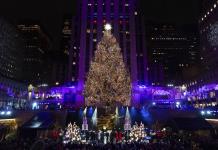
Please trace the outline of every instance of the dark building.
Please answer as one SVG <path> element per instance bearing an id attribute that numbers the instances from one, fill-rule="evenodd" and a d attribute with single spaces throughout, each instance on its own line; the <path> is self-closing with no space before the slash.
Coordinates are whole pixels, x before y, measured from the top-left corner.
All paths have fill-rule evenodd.
<path id="1" fill-rule="evenodd" d="M 71 41 L 72 27 L 71 29 L 72 23 L 72 15 L 64 15 L 62 22 L 63 23 L 62 26 L 60 44 L 60 48 L 58 45 L 58 49 L 54 48 L 53 49 L 53 50 L 46 53 L 47 59 L 48 68 L 50 71 L 50 78 L 48 79 L 48 83 L 51 85 L 57 85 L 66 83 L 68 80 L 68 74 L 69 70 L 68 66 L 69 60 L 69 53 L 71 46 Z"/>
<path id="2" fill-rule="evenodd" d="M 79 63 L 79 58 L 80 42 L 81 24 L 81 20 L 80 16 L 81 12 L 80 13 L 79 9 L 77 15 L 72 17 L 72 20 L 73 22 L 71 26 L 72 26 L 72 34 L 70 43 L 71 45 L 69 52 L 68 72 L 68 82 L 73 82 L 78 81 L 78 77 Z M 79 3 L 76 4 L 79 5 Z"/>
<path id="3" fill-rule="evenodd" d="M 50 51 L 46 53 L 46 64 L 49 75 L 48 76 L 47 81 L 46 83 L 52 86 L 52 85 L 56 85 L 63 84 L 67 81 L 67 74 L 68 64 L 67 66 L 68 60 L 68 56 L 61 51 Z"/>
<path id="4" fill-rule="evenodd" d="M 21 80 L 22 61 L 23 57 L 22 41 L 19 35 L 19 34 L 14 26 L 1 19 L 0 22 L 0 75 L 4 77 L 17 80 Z"/>
<path id="5" fill-rule="evenodd" d="M 47 81 L 46 79 L 48 72 L 46 71 L 48 71 L 45 65 L 45 52 L 49 50 L 50 48 L 50 41 L 48 37 L 45 33 L 40 26 L 41 25 L 30 23 L 24 23 L 17 25 L 17 27 L 20 32 L 21 33 L 24 40 L 24 53 L 23 72 L 22 70 L 23 78 L 24 82 L 28 84 L 32 84 L 34 85 L 41 84 Z"/>
<path id="6" fill-rule="evenodd" d="M 199 88 L 207 84 L 218 83 L 218 32 L 218 1 L 216 0 L 206 1 L 208 0 L 203 0 L 202 3 L 201 14 L 199 19 L 200 39 L 200 50 L 201 48 L 200 58 L 202 66 L 201 68 L 201 72 L 195 80 L 190 80 L 189 82 L 185 82 L 189 90 L 194 90 Z"/>
<path id="7" fill-rule="evenodd" d="M 2 19 L 0 19 L 0 106 L 1 108 L 8 107 L 13 107 L 17 108 L 24 107 L 26 102 L 27 92 L 27 87 L 26 85 L 21 83 L 22 77 L 22 73 L 23 51 L 23 41 L 19 33 L 16 29 L 16 27 L 6 21 Z"/>
<path id="8" fill-rule="evenodd" d="M 63 19 L 62 35 L 61 48 L 61 53 L 64 53 L 60 55 L 65 59 L 62 60 L 66 60 L 64 64 L 63 63 L 65 70 L 65 72 L 68 74 L 64 74 L 65 82 L 70 82 L 75 81 L 75 76 L 76 68 L 75 70 L 76 63 L 76 59 L 78 59 L 78 56 L 75 51 L 76 51 L 77 46 L 74 46 L 78 44 L 73 44 L 79 39 L 72 39 L 72 35 L 74 35 L 77 37 L 79 36 L 75 34 L 75 29 L 78 28 L 74 26 L 79 23 L 75 21 L 78 21 L 73 19 L 75 18 L 72 15 L 68 14 L 69 15 L 65 15 Z M 66 64 L 67 66 L 66 68 L 65 66 Z M 76 22 L 72 23 L 74 21 Z"/>
<path id="9" fill-rule="evenodd" d="M 69 51 L 71 46 L 70 42 L 71 38 L 72 30 L 72 15 L 65 15 L 63 19 L 62 33 L 61 48 L 61 52 L 62 50 L 65 54 L 69 55 Z"/>
<path id="10" fill-rule="evenodd" d="M 170 24 L 157 24 L 151 23 L 146 26 L 147 36 L 148 57 L 149 61 L 149 79 L 150 85 L 159 85 L 178 84 L 182 81 L 186 80 L 187 76 L 186 70 L 195 67 L 198 61 L 199 53 L 199 41 L 197 29 L 193 29 L 197 27 L 187 26 L 178 26 Z"/>
<path id="11" fill-rule="evenodd" d="M 210 80 L 212 81 L 216 79 L 217 82 L 218 78 L 217 79 L 218 72 L 217 70 L 218 66 L 218 19 L 218 2 L 217 0 L 213 0 L 209 2 L 207 1 L 203 1 L 202 8 L 201 17 L 199 21 L 200 32 L 201 50 L 201 57 L 202 63 L 204 67 L 204 71 L 206 76 L 204 77 L 205 82 L 207 79 L 208 81 Z"/>

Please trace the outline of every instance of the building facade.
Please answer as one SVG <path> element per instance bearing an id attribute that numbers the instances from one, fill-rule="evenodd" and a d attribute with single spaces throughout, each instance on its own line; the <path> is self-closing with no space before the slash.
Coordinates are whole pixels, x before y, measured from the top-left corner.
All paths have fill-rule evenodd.
<path id="1" fill-rule="evenodd" d="M 161 85 L 162 86 L 166 86 L 172 84 L 178 84 L 182 81 L 186 80 L 185 71 L 191 68 L 195 67 L 199 59 L 199 40 L 198 36 L 197 31 L 192 30 L 193 27 L 185 26 L 178 26 L 171 24 L 164 24 L 152 23 L 147 25 L 147 44 L 148 48 L 149 68 L 149 81 L 150 85 L 157 86 Z"/>
<path id="2" fill-rule="evenodd" d="M 22 41 L 15 27 L 9 23 L 3 20 L 0 20 L 0 75 L 4 77 L 17 80 L 21 80 L 22 63 L 23 55 Z"/>
<path id="3" fill-rule="evenodd" d="M 218 72 L 217 70 L 218 66 L 217 67 L 218 60 L 218 52 L 217 54 L 218 46 L 218 14 L 218 0 L 214 0 L 209 2 L 204 0 L 202 4 L 201 15 L 199 19 L 200 45 L 201 52 L 200 54 L 200 58 L 202 66 L 202 73 L 198 75 L 198 76 L 195 80 L 191 80 L 188 82 L 186 84 L 189 89 L 192 90 L 199 88 L 207 84 L 216 83 L 218 82 Z"/>
<path id="4" fill-rule="evenodd" d="M 20 82 L 7 78 L 0 76 L 0 108 L 4 108 L 9 107 L 20 109 L 21 108 L 26 108 L 28 104 L 27 98 L 28 94 L 27 89 L 27 85 L 24 84 Z"/>
<path id="5" fill-rule="evenodd" d="M 43 31 L 40 26 L 40 25 L 32 23 L 24 23 L 17 25 L 17 27 L 24 40 L 24 57 L 22 75 L 23 73 L 23 81 L 28 84 L 41 84 L 46 81 L 47 71 L 44 62 L 45 64 L 45 53 L 50 47 L 50 41 L 48 37 Z"/>
<path id="6" fill-rule="evenodd" d="M 23 47 L 23 42 L 22 38 L 19 33 L 16 29 L 16 26 L 14 26 L 6 21 L 2 19 L 0 19 L 0 108 L 23 108 L 26 106 L 27 102 L 27 87 L 26 85 L 21 83 L 22 77 Z"/>
<path id="7" fill-rule="evenodd" d="M 72 39 L 72 45 L 70 53 L 70 60 L 72 60 L 72 64 L 70 66 L 74 72 L 72 70 L 71 76 L 77 81 L 78 85 L 78 99 L 83 100 L 82 91 L 83 91 L 86 75 L 89 69 L 90 61 L 92 60 L 97 43 L 100 41 L 103 34 L 104 26 L 106 23 L 110 23 L 112 26 L 112 32 L 118 41 L 120 45 L 122 53 L 123 53 L 124 61 L 131 75 L 131 78 L 133 90 L 139 84 L 147 84 L 147 54 L 145 44 L 144 22 L 138 11 L 138 0 L 84 0 L 82 1 L 78 1 L 77 5 L 78 11 L 74 21 Z"/>
<path id="8" fill-rule="evenodd" d="M 213 0 L 209 1 L 203 0 L 202 3 L 201 14 L 199 19 L 200 45 L 200 50 L 201 50 L 200 54 L 200 58 L 202 66 L 201 73 L 193 80 L 184 83 L 184 84 L 187 88 L 189 93 L 190 93 L 189 98 L 190 102 L 191 100 L 195 107 L 201 107 L 214 106 L 218 104 L 218 71 L 217 72 L 218 66 L 218 51 L 217 53 L 218 47 L 218 2 L 217 0 Z"/>
<path id="9" fill-rule="evenodd" d="M 218 76 L 218 70 L 217 72 L 218 64 L 218 51 L 217 53 L 218 47 L 218 2 L 217 0 L 213 0 L 209 2 L 207 1 L 203 1 L 202 8 L 201 17 L 199 20 L 200 35 L 201 47 L 201 60 L 204 67 L 204 71 L 205 75 L 203 80 L 207 82 L 213 81 L 214 80 L 218 81 L 217 74 Z"/>

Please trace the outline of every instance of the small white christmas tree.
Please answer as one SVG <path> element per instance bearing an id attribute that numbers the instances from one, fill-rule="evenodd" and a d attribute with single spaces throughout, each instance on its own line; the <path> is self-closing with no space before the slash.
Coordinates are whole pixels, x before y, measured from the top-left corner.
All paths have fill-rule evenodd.
<path id="1" fill-rule="evenodd" d="M 68 125 L 66 129 L 65 133 L 63 133 L 63 143 L 66 144 L 71 142 L 73 143 L 82 141 L 81 140 L 80 130 L 79 128 L 76 124 L 75 121 L 73 125 L 70 123 Z"/>
<path id="2" fill-rule="evenodd" d="M 144 125 L 142 122 L 139 126 L 136 122 L 135 125 L 134 124 L 130 132 L 130 140 L 133 141 L 139 141 L 144 139 L 144 137 L 148 134 L 146 134 Z"/>
<path id="3" fill-rule="evenodd" d="M 130 131 L 131 129 L 131 119 L 128 107 L 127 108 L 125 118 L 124 130 L 126 131 Z"/>

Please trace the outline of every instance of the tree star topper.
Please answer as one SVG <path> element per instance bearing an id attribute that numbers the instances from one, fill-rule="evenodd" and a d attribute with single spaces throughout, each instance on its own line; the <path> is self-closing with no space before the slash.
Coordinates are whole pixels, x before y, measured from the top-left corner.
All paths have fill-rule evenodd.
<path id="1" fill-rule="evenodd" d="M 105 28 L 106 31 L 110 31 L 112 28 L 111 24 L 107 23 L 104 28 Z"/>

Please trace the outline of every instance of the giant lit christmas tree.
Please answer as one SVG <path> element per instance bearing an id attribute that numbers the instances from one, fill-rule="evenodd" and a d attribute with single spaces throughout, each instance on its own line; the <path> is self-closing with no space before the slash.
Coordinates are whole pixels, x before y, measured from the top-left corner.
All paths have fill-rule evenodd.
<path id="1" fill-rule="evenodd" d="M 85 87 L 84 94 L 86 101 L 86 105 L 90 105 L 113 106 L 117 103 L 124 105 L 129 105 L 130 101 L 131 93 L 131 88 L 130 77 L 128 72 L 125 66 L 119 45 L 115 37 L 111 33 L 111 27 L 108 23 L 105 27 L 104 35 L 99 43 L 98 43 L 94 58 L 91 62 L 90 68 L 88 73 L 86 82 Z"/>

